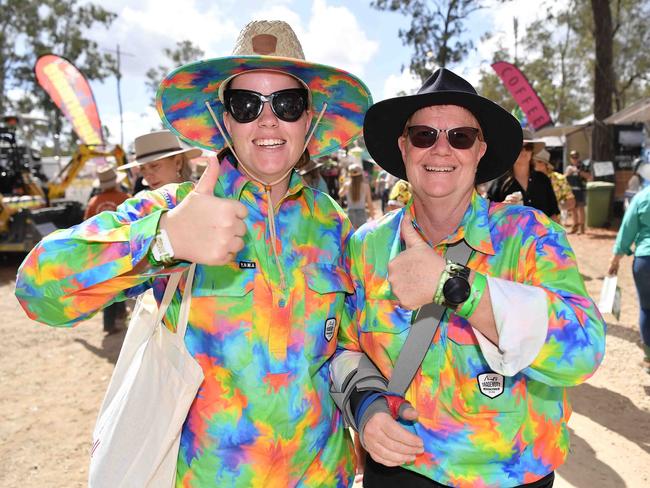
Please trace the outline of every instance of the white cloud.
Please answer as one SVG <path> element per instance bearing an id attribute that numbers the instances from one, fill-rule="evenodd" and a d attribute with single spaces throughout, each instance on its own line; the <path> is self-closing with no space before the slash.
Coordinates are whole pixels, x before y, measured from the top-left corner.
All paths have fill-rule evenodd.
<path id="1" fill-rule="evenodd" d="M 390 75 L 385 81 L 383 89 L 383 99 L 391 98 L 397 96 L 399 92 L 404 92 L 407 94 L 415 93 L 422 84 L 418 76 L 415 75 L 408 70 L 404 70 L 400 75 Z"/>
<path id="2" fill-rule="evenodd" d="M 326 0 L 314 0 L 310 12 L 310 17 L 305 26 L 297 13 L 288 6 L 282 5 L 277 5 L 257 11 L 253 15 L 253 19 L 281 19 L 289 23 L 300 40 L 307 60 L 330 65 L 347 70 L 358 76 L 363 76 L 365 67 L 376 53 L 379 47 L 379 43 L 368 38 L 365 32 L 352 11 L 346 7 L 328 5 Z"/>
<path id="3" fill-rule="evenodd" d="M 157 112 L 154 108 L 147 106 L 143 112 L 127 111 L 123 113 L 124 133 L 124 143 L 125 149 L 129 146 L 136 137 L 151 131 L 162 129 L 162 124 Z M 108 127 L 111 134 L 110 139 L 111 141 L 119 143 L 120 139 L 120 128 L 119 113 L 110 113 L 102 118 L 102 123 Z"/>
<path id="4" fill-rule="evenodd" d="M 558 11 L 566 6 L 566 0 L 544 0 L 538 3 L 533 3 L 528 0 L 513 0 L 506 2 L 492 0 L 486 9 L 479 12 L 476 16 L 487 15 L 491 18 L 492 34 L 491 38 L 485 41 L 476 43 L 478 58 L 484 63 L 490 63 L 494 54 L 500 43 L 508 48 L 514 56 L 515 39 L 513 18 L 518 19 L 518 38 L 521 39 L 530 24 L 543 16 L 543 12 L 547 9 Z M 519 56 L 523 55 L 519 51 Z"/>
<path id="5" fill-rule="evenodd" d="M 199 0 L 185 0 L 181 3 L 174 0 L 147 0 L 137 3 L 112 0 L 105 7 L 118 14 L 110 29 L 95 28 L 89 34 L 103 49 L 114 50 L 119 42 L 123 54 L 122 61 L 122 76 L 144 77 L 145 72 L 152 67 L 171 64 L 163 52 L 163 48 L 173 48 L 177 42 L 188 40 L 202 49 L 207 57 L 228 54 L 231 50 L 240 27 L 232 20 L 232 16 L 223 15 L 222 9 L 214 2 L 199 6 Z"/>
<path id="6" fill-rule="evenodd" d="M 308 30 L 305 34 L 304 39 L 305 49 L 310 59 L 327 64 L 346 69 L 360 76 L 364 75 L 364 67 L 370 61 L 377 51 L 379 46 L 378 42 L 370 40 L 352 12 L 348 8 L 328 6 L 325 0 L 314 0 Z"/>

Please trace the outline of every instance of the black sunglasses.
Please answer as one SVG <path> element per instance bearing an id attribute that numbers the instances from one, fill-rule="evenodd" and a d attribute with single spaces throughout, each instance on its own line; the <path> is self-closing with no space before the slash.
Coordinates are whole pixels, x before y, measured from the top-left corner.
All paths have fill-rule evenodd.
<path id="1" fill-rule="evenodd" d="M 433 146 L 436 142 L 441 132 L 446 132 L 449 144 L 456 149 L 469 149 L 473 145 L 477 138 L 479 133 L 479 129 L 472 127 L 461 127 L 446 129 L 438 129 L 421 125 L 407 127 L 407 133 L 410 141 L 415 147 L 422 148 L 428 148 Z"/>
<path id="2" fill-rule="evenodd" d="M 263 95 L 254 91 L 239 89 L 228 89 L 224 90 L 224 104 L 226 109 L 238 123 L 248 123 L 253 121 L 258 118 L 262 111 L 264 102 L 269 103 L 274 114 L 281 120 L 288 122 L 293 122 L 297 121 L 308 107 L 308 93 L 306 89 L 302 88 L 292 88 L 274 92 L 269 95 Z"/>

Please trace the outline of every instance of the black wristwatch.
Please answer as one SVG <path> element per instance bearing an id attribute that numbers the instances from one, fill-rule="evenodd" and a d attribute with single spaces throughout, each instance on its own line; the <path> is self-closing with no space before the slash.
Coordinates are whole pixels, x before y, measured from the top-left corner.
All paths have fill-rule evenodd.
<path id="1" fill-rule="evenodd" d="M 470 297 L 471 287 L 469 282 L 470 268 L 457 263 L 448 262 L 446 269 L 449 277 L 444 283 L 442 292 L 444 299 L 444 306 L 453 310 L 455 310 Z"/>

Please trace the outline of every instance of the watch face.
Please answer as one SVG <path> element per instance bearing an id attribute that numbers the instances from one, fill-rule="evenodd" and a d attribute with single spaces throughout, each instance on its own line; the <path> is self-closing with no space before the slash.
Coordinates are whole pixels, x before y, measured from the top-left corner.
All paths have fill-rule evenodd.
<path id="1" fill-rule="evenodd" d="M 464 302 L 469 298 L 471 290 L 469 282 L 464 278 L 460 276 L 451 276 L 445 283 L 443 287 L 443 294 L 445 301 L 451 305 L 456 306 Z"/>

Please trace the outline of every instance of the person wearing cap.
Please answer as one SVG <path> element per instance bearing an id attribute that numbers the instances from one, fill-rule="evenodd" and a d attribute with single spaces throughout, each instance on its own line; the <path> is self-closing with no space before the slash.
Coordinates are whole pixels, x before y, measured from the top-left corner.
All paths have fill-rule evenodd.
<path id="1" fill-rule="evenodd" d="M 168 130 L 160 130 L 136 137 L 134 142 L 135 154 L 135 161 L 118 168 L 125 171 L 137 167 L 150 189 L 154 190 L 171 183 L 180 183 L 191 180 L 192 170 L 188 160 L 201 156 L 202 151 L 197 148 L 183 148 L 178 138 Z"/>
<path id="2" fill-rule="evenodd" d="M 533 155 L 533 161 L 535 170 L 544 174 L 548 177 L 551 182 L 554 193 L 559 206 L 562 211 L 562 216 L 565 215 L 566 210 L 574 208 L 575 203 L 575 198 L 566 177 L 562 174 L 556 171 L 554 165 L 550 159 L 550 154 L 545 148 Z"/>
<path id="3" fill-rule="evenodd" d="M 125 173 L 118 175 L 113 165 L 105 165 L 97 168 L 96 173 L 97 177 L 93 185 L 98 189 L 98 193 L 90 199 L 86 207 L 84 215 L 84 221 L 104 211 L 110 212 L 114 212 L 118 206 L 131 196 L 118 188 L 119 183 L 124 179 Z M 126 316 L 126 307 L 124 301 L 119 301 L 106 306 L 103 310 L 103 329 L 106 335 L 112 335 L 122 330 Z"/>
<path id="4" fill-rule="evenodd" d="M 343 147 L 360 135 L 363 117 L 372 100 L 364 83 L 349 72 L 305 60 L 300 43 L 289 25 L 281 21 L 258 21 L 249 23 L 240 34 L 233 55 L 186 64 L 167 74 L 157 92 L 157 106 L 165 127 L 191 146 L 219 152 L 219 161 L 210 161 L 199 182 L 166 186 L 127 201 L 114 213 L 104 213 L 73 229 L 51 234 L 28 256 L 18 273 L 16 294 L 30 317 L 55 325 L 69 325 L 88 317 L 111 301 L 122 300 L 151 288 L 160 302 L 168 274 L 186 270 L 191 262 L 196 263 L 191 309 L 184 342 L 202 367 L 205 378 L 189 411 L 181 435 L 175 486 L 192 487 L 348 487 L 355 476 L 352 440 L 330 395 L 328 363 L 335 350 L 346 295 L 354 292 L 341 255 L 353 230 L 343 210 L 327 195 L 306 186 L 293 167 Z M 176 316 L 168 313 L 167 325 L 175 329 Z M 171 304 L 172 311 L 180 302 L 180 290 Z"/>
<path id="5" fill-rule="evenodd" d="M 533 161 L 534 155 L 544 149 L 545 144 L 542 140 L 534 139 L 530 131 L 523 129 L 523 146 L 513 166 L 504 174 L 491 183 L 488 192 L 488 197 L 491 201 L 530 206 L 540 210 L 552 219 L 559 223 L 560 212 L 550 179 L 545 174 L 535 170 Z"/>
<path id="6" fill-rule="evenodd" d="M 586 182 L 591 178 L 590 173 L 586 170 L 581 161 L 579 152 L 575 150 L 571 150 L 569 156 L 569 161 L 564 173 L 570 185 L 575 198 L 575 205 L 570 211 L 572 218 L 573 225 L 569 233 L 574 233 L 583 234 L 585 231 L 585 216 L 586 194 Z"/>
<path id="7" fill-rule="evenodd" d="M 407 206 L 359 229 L 350 240 L 346 252 L 356 293 L 348 299 L 348 317 L 339 330 L 339 352 L 330 366 L 333 397 L 369 453 L 364 472 L 364 487 L 486 487 L 547 487 L 553 484 L 554 472 L 565 460 L 569 451 L 567 422 L 571 413 L 566 391 L 592 375 L 604 357 L 605 323 L 586 290 L 564 230 L 541 211 L 534 208 L 489 201 L 479 196 L 474 186 L 499 177 L 511 168 L 521 152 L 522 132 L 517 120 L 500 106 L 479 95 L 468 82 L 443 67 L 431 75 L 416 94 L 381 101 L 369 109 L 364 122 L 364 139 L 369 153 L 382 168 L 411 184 L 413 195 Z M 423 360 L 417 357 L 412 383 L 409 375 L 404 396 L 386 390 L 403 346 L 420 307 L 430 308 L 433 303 L 442 311 L 441 320 L 414 329 L 436 331 L 425 344 Z M 467 264 L 446 260 L 442 255 L 457 245 L 471 252 Z M 416 360 L 408 355 L 405 363 Z"/>

